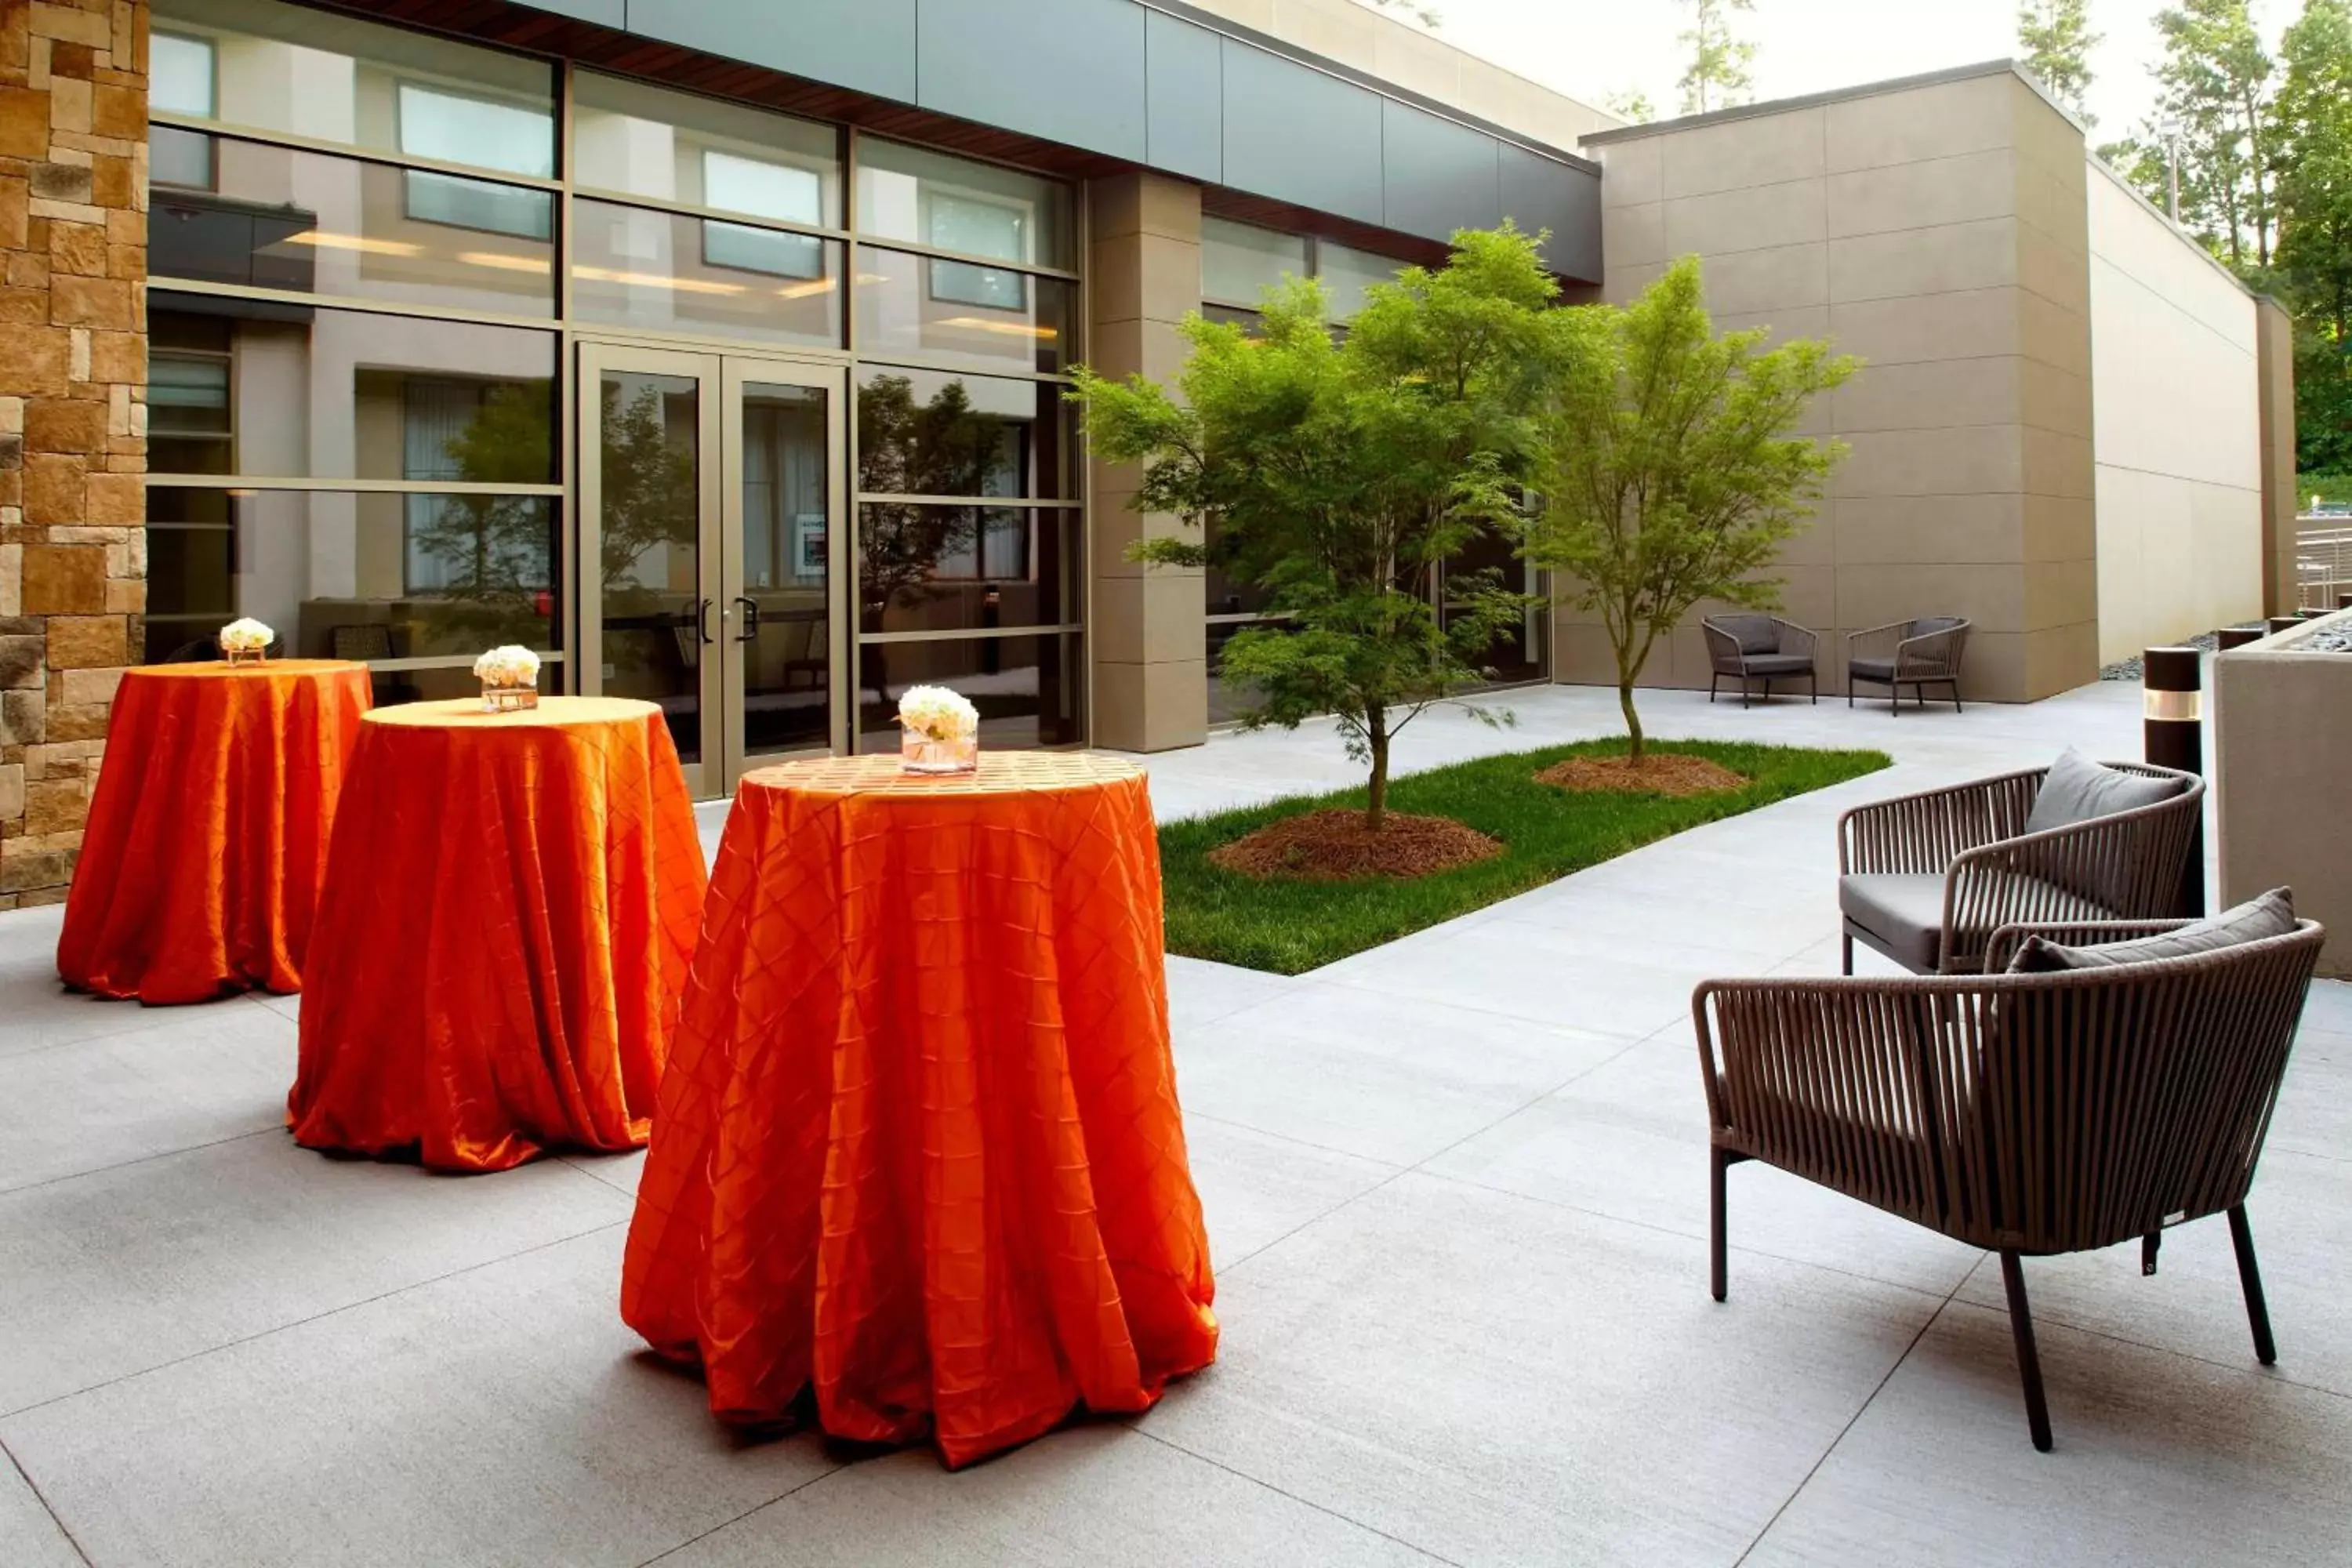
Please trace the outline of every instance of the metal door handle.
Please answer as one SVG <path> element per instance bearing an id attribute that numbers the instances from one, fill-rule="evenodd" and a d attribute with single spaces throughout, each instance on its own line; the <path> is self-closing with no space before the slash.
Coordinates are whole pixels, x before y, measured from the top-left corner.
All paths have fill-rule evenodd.
<path id="1" fill-rule="evenodd" d="M 709 616 L 715 601 L 708 598 L 698 601 L 696 619 L 700 643 L 709 645 L 717 641 L 710 629 Z"/>
<path id="2" fill-rule="evenodd" d="M 738 595 L 734 602 L 742 611 L 741 629 L 737 633 L 736 640 L 740 642 L 750 642 L 755 639 L 760 626 L 760 614 L 758 605 L 747 597 Z"/>

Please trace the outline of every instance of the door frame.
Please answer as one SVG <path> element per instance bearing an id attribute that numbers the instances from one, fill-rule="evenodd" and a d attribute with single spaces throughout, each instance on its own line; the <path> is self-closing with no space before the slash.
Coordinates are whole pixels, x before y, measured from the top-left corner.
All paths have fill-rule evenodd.
<path id="1" fill-rule="evenodd" d="M 682 763 L 690 792 L 698 800 L 730 796 L 743 773 L 785 756 L 846 752 L 855 717 L 846 705 L 854 629 L 844 615 L 851 597 L 847 465 L 848 367 L 841 362 L 756 351 L 740 353 L 641 345 L 623 338 L 579 338 L 574 378 L 578 465 L 574 535 L 579 563 L 577 689 L 583 696 L 604 694 L 604 587 L 600 574 L 602 495 L 601 386 L 606 371 L 690 378 L 698 384 L 696 635 L 700 638 L 695 686 L 700 738 L 697 761 Z M 810 386 L 826 392 L 825 474 L 828 736 L 824 744 L 792 751 L 746 755 L 744 659 L 737 651 L 743 589 L 743 391 L 753 384 Z"/>

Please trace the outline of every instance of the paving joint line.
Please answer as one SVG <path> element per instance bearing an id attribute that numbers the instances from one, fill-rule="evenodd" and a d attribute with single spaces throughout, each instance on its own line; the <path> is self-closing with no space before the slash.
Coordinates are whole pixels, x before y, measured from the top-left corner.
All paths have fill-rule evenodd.
<path id="1" fill-rule="evenodd" d="M 1145 1429 L 1139 1423 L 1128 1425 L 1127 1429 L 1153 1442 L 1347 1524 L 1389 1541 L 1450 1568 L 1464 1568 L 1463 1564 L 1416 1542 L 1332 1508 L 1284 1489 L 1213 1457 L 1197 1451 Z"/>
<path id="2" fill-rule="evenodd" d="M 71 1529 L 58 1513 L 5 1440 L 0 1440 L 0 1454 L 4 1454 L 32 1496 L 57 1528 L 81 1563 L 94 1568 L 94 1561 Z"/>

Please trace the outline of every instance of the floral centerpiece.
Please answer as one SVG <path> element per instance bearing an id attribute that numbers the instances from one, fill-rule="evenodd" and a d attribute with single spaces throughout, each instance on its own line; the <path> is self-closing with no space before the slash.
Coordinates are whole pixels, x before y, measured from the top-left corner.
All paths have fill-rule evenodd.
<path id="1" fill-rule="evenodd" d="M 978 711 L 967 699 L 945 687 L 918 686 L 906 690 L 899 701 L 897 718 L 902 731 L 902 767 L 907 772 L 923 773 L 954 773 L 976 770 Z"/>
<path id="2" fill-rule="evenodd" d="M 472 668 L 481 682 L 485 712 L 507 712 L 535 708 L 538 703 L 537 683 L 540 668 L 540 656 L 529 649 L 513 644 L 492 648 L 478 657 Z"/>
<path id="3" fill-rule="evenodd" d="M 251 617 L 241 617 L 222 627 L 217 634 L 216 640 L 226 660 L 232 665 L 264 662 L 268 647 L 277 638 L 273 628 Z"/>

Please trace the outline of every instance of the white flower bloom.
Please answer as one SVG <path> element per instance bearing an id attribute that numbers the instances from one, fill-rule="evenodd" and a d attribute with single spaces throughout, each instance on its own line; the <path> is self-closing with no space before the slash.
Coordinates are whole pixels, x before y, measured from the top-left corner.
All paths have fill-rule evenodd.
<path id="1" fill-rule="evenodd" d="M 530 650 L 516 645 L 506 645 L 489 650 L 478 657 L 474 665 L 474 674 L 486 685 L 503 688 L 535 686 L 540 669 L 540 657 Z"/>
<path id="2" fill-rule="evenodd" d="M 223 651 L 257 651 L 264 649 L 275 639 L 276 634 L 271 627 L 255 619 L 245 617 L 236 620 L 221 628 L 217 636 L 217 642 Z"/>
<path id="3" fill-rule="evenodd" d="M 971 702 L 946 687 L 919 686 L 908 689 L 898 700 L 898 721 L 904 728 L 933 742 L 964 741 L 976 735 L 980 717 Z"/>

